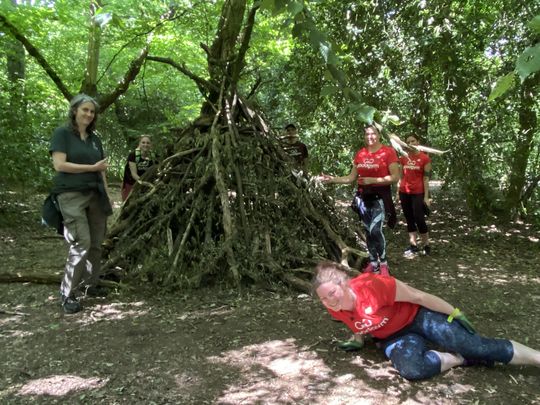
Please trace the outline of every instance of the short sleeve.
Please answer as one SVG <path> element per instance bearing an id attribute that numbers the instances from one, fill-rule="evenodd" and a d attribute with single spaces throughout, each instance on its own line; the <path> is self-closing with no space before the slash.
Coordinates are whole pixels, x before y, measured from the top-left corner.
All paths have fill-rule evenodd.
<path id="1" fill-rule="evenodd" d="M 67 129 L 62 127 L 58 127 L 53 133 L 49 149 L 49 153 L 58 152 L 67 153 L 68 148 L 67 141 Z"/>
<path id="2" fill-rule="evenodd" d="M 398 163 L 399 161 L 396 151 L 393 148 L 389 147 L 388 147 L 387 160 L 387 164 L 389 165 L 393 163 Z"/>

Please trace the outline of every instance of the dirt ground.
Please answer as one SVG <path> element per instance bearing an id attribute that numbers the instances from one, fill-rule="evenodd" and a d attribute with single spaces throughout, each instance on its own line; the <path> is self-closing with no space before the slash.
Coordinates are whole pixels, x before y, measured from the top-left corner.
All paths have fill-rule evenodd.
<path id="1" fill-rule="evenodd" d="M 146 290 L 118 291 L 103 299 L 85 299 L 82 313 L 66 316 L 59 305 L 58 285 L 29 283 L 0 283 L 0 404 L 19 404 L 315 404 L 540 404 L 540 368 L 507 366 L 456 368 L 428 381 L 409 382 L 400 377 L 374 345 L 368 344 L 361 352 L 349 353 L 337 349 L 335 341 L 348 338 L 350 334 L 342 325 L 332 321 L 320 304 L 307 295 L 282 289 L 271 291 L 254 287 L 239 292 L 216 288 L 165 295 L 149 294 Z M 538 230 L 521 223 L 503 226 L 473 224 L 464 216 L 458 203 L 440 193 L 435 196 L 431 221 L 433 255 L 406 260 L 401 254 L 407 243 L 403 222 L 395 233 L 388 232 L 388 246 L 391 270 L 396 277 L 418 288 L 437 294 L 463 309 L 482 334 L 510 338 L 540 349 L 540 245 Z M 45 196 L 6 192 L 0 192 L 0 276 L 19 274 L 61 274 L 67 250 L 64 241 L 39 223 L 40 204 Z"/>

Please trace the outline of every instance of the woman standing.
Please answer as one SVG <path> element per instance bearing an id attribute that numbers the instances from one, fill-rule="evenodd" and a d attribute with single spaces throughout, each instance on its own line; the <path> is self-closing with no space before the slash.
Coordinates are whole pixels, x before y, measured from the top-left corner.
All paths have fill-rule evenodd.
<path id="1" fill-rule="evenodd" d="M 127 199 L 135 183 L 149 168 L 151 166 L 157 162 L 151 148 L 151 138 L 147 135 L 142 135 L 139 140 L 138 147 L 128 155 L 127 162 L 124 171 L 123 181 L 121 193 L 123 202 Z"/>
<path id="2" fill-rule="evenodd" d="M 406 219 L 410 245 L 404 252 L 406 256 L 411 256 L 419 253 L 417 242 L 417 232 L 419 232 L 424 255 L 429 255 L 431 251 L 429 243 L 429 238 L 428 229 L 425 218 L 426 206 L 428 210 L 430 206 L 429 193 L 429 181 L 432 169 L 431 160 L 428 155 L 413 148 L 409 148 L 407 156 L 401 156 L 400 161 L 402 172 L 402 177 L 399 182 L 399 197 L 403 212 Z M 414 146 L 419 144 L 418 139 L 413 134 L 407 138 L 407 144 Z"/>
<path id="3" fill-rule="evenodd" d="M 60 287 L 62 307 L 66 313 L 74 313 L 83 309 L 77 299 L 77 295 L 83 293 L 89 295 L 101 295 L 105 292 L 97 287 L 100 271 L 101 245 L 105 235 L 107 216 L 111 214 L 112 210 L 108 195 L 105 175 L 107 164 L 101 141 L 94 131 L 96 126 L 98 104 L 92 97 L 80 93 L 71 100 L 68 115 L 69 121 L 66 126 L 58 128 L 54 131 L 50 147 L 54 168 L 57 172 L 51 194 L 55 195 L 63 218 L 65 240 L 69 243 L 69 250 L 63 279 Z"/>
<path id="4" fill-rule="evenodd" d="M 371 274 L 362 274 L 352 280 L 332 262 L 324 262 L 317 266 L 313 287 L 319 298 L 332 317 L 345 323 L 355 333 L 355 340 L 361 342 L 365 335 L 373 336 L 378 347 L 382 348 L 402 377 L 413 380 L 429 378 L 456 366 L 477 365 L 492 365 L 496 362 L 518 365 L 534 365 L 540 368 L 540 352 L 511 340 L 488 338 L 478 334 L 461 311 L 440 298 L 409 286 L 392 277 L 384 277 Z M 442 350 L 432 350 L 433 346 Z"/>
<path id="5" fill-rule="evenodd" d="M 320 180 L 327 183 L 342 184 L 349 184 L 356 181 L 358 185 L 355 202 L 366 233 L 366 240 L 370 261 L 364 271 L 369 272 L 380 271 L 384 276 L 389 274 L 386 252 L 386 242 L 382 229 L 385 218 L 385 212 L 395 212 L 392 198 L 391 185 L 399 180 L 399 168 L 397 155 L 394 149 L 381 143 L 379 130 L 373 125 L 367 125 L 364 130 L 365 147 L 356 152 L 351 171 L 348 176 L 336 177 L 325 175 L 320 175 Z"/>

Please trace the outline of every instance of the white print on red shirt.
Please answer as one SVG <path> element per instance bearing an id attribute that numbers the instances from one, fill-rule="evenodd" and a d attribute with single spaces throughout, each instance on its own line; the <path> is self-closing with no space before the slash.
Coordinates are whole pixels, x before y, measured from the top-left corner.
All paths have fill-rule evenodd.
<path id="1" fill-rule="evenodd" d="M 382 327 L 388 323 L 389 319 L 388 317 L 384 317 L 381 321 L 380 323 L 373 325 L 372 321 L 368 319 L 363 319 L 360 321 L 356 321 L 354 324 L 355 328 L 357 328 L 358 332 L 364 334 L 368 333 L 374 330 L 376 330 Z"/>
<path id="2" fill-rule="evenodd" d="M 421 160 L 422 159 L 411 159 L 409 157 L 407 162 L 403 167 L 404 169 L 413 170 L 423 170 L 423 169 L 419 164 Z"/>
<path id="3" fill-rule="evenodd" d="M 376 161 L 373 159 L 363 159 L 363 162 L 358 164 L 357 163 L 357 168 L 376 169 L 380 168 L 378 163 L 373 163 Z"/>

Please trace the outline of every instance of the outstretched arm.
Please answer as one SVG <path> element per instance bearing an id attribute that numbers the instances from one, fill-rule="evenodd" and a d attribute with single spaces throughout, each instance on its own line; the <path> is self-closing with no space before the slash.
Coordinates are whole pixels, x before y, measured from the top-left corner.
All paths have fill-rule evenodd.
<path id="1" fill-rule="evenodd" d="M 434 295 L 422 291 L 412 287 L 396 279 L 396 294 L 395 301 L 408 302 L 415 303 L 433 311 L 434 311 L 449 315 L 454 311 L 454 307 L 444 300 Z"/>
<path id="2" fill-rule="evenodd" d="M 319 176 L 319 177 L 322 182 L 334 184 L 350 184 L 354 182 L 357 178 L 358 176 L 356 165 L 353 164 L 350 172 L 349 175 L 340 177 L 336 177 L 322 174 L 324 175 Z"/>

